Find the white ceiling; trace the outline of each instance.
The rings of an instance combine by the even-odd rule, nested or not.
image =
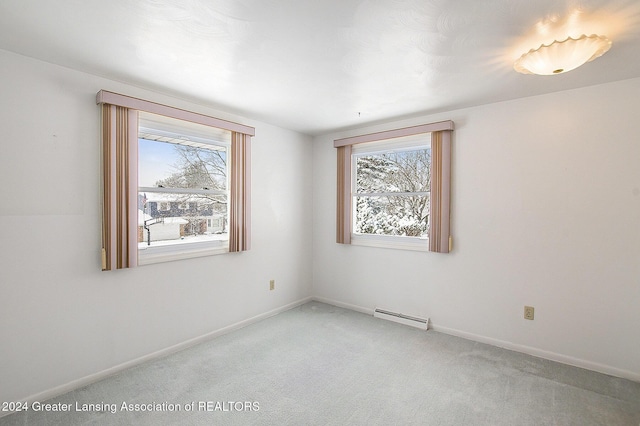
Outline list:
[[[316,134],[388,119],[442,111],[640,76],[640,0],[623,0],[239,0],[1,0],[0,5],[0,48],[79,70],[144,87],[309,134]],[[512,69],[513,60],[529,49],[554,40],[582,34],[606,34],[614,43],[609,53],[567,74],[543,77],[519,74]]]

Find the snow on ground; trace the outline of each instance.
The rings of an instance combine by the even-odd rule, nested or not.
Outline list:
[[[198,242],[226,241],[228,240],[228,234],[206,234],[204,235],[194,235],[186,236],[180,239],[153,241],[148,246],[147,242],[138,242],[138,249],[145,249],[149,247],[155,247],[164,246],[175,245]]]

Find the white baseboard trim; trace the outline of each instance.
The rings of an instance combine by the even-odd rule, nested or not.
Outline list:
[[[528,346],[492,338],[476,334],[437,325],[431,321],[429,328],[431,330],[502,348],[569,365],[637,382],[640,382],[640,373],[630,371],[573,357]],[[374,309],[359,306],[323,297],[313,296],[313,300],[362,313],[372,315],[374,314]]]
[[[540,358],[565,364],[633,381],[640,382],[640,374],[630,371],[565,355],[528,346],[492,338],[437,325],[432,322],[432,329],[435,331],[502,348],[534,356]]]
[[[317,296],[313,296],[311,300],[324,303],[338,307],[351,310],[362,313],[370,315],[374,315],[374,309],[370,308],[367,308],[342,302],[332,299]]]
[[[247,319],[169,347],[123,363],[67,383],[27,397],[16,399],[30,404],[37,401],[41,402],[61,395],[96,382],[142,363],[160,358],[180,351],[228,333],[242,328],[302,305],[311,301],[313,297],[307,297],[272,310]],[[0,418],[11,413],[13,412],[2,412]]]

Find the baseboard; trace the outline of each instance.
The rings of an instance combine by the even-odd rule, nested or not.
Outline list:
[[[23,398],[16,399],[30,404],[37,401],[44,401],[56,397],[74,390],[91,384],[130,368],[148,361],[154,360],[183,350],[217,337],[253,324],[311,301],[313,297],[307,297],[245,320],[230,325],[172,346],[123,363],[101,371],[36,394]],[[6,415],[12,414],[12,412],[0,412],[0,418]]]
[[[362,313],[369,315],[373,315],[375,310],[371,308],[367,308],[338,301],[338,300],[331,299],[317,296],[313,296],[311,300],[324,303],[338,307],[343,308]]]
[[[640,383],[640,374],[630,371],[569,356],[528,346],[492,338],[437,325],[432,322],[432,329],[435,331],[502,348],[561,363],[617,377],[626,379]]]
[[[556,353],[528,346],[505,341],[446,327],[440,326],[430,321],[430,329],[439,332],[502,348],[569,365],[637,382],[640,382],[640,374],[630,371]],[[374,309],[358,306],[332,299],[317,296],[313,296],[313,300],[362,313],[372,315],[374,314]]]

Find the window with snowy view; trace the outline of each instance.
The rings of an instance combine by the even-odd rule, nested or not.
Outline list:
[[[148,250],[152,251],[156,248],[167,250],[179,250],[183,247],[201,247],[223,246],[222,242],[228,241],[228,157],[231,133],[227,131],[171,120],[145,113],[140,119],[138,138],[138,246],[141,257]]]
[[[391,149],[381,149],[376,145],[360,147],[353,155],[352,161],[353,179],[353,231],[355,235],[367,235],[409,237],[427,239],[429,226],[429,207],[431,152],[429,135],[422,135],[422,139],[399,148]]]

